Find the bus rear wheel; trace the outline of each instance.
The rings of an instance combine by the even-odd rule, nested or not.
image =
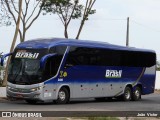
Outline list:
[[[60,89],[58,93],[58,97],[56,101],[56,103],[61,104],[65,104],[69,102],[70,96],[68,90],[64,87]]]
[[[132,99],[133,101],[137,101],[141,99],[141,88],[140,87],[136,87],[134,91],[133,92]]]
[[[124,94],[122,96],[123,100],[126,101],[130,101],[131,99],[132,94],[131,89],[130,87],[126,87],[124,91]]]

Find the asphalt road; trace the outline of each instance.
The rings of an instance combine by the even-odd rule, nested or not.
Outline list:
[[[93,99],[89,99],[73,100],[68,104],[62,105],[60,105],[52,103],[37,103],[36,105],[32,105],[28,104],[24,101],[1,101],[0,104],[0,111],[160,111],[160,94],[158,94],[154,93],[154,94],[143,96],[142,95],[142,99],[139,101],[131,101],[127,102],[115,100],[107,100],[102,102],[98,102]]]

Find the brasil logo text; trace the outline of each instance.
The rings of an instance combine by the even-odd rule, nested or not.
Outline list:
[[[108,78],[121,78],[122,74],[122,70],[106,70],[106,74],[105,77]]]
[[[15,56],[15,58],[26,58],[33,59],[37,59],[39,55],[39,53],[35,53],[25,52],[17,52]]]

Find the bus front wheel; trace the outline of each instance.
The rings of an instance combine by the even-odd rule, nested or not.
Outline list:
[[[69,102],[69,94],[68,90],[64,87],[60,89],[58,93],[58,97],[56,101],[56,103],[61,104],[65,104]]]
[[[134,91],[133,92],[132,99],[133,101],[137,101],[141,99],[141,91],[140,87],[136,87]]]

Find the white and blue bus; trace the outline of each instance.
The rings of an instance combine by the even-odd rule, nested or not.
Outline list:
[[[39,39],[27,41],[22,43],[18,44],[13,53],[5,54],[1,59],[1,65],[3,65],[4,58],[11,55],[11,59],[8,72],[7,93],[7,97],[12,98],[18,98],[26,100],[29,103],[35,103],[39,101],[56,101],[56,103],[63,104],[68,103],[70,99],[81,98],[94,98],[97,100],[101,100],[107,98],[114,98],[119,97],[126,101],[134,100],[135,101],[141,99],[141,95],[150,94],[154,92],[155,85],[156,65],[156,55],[155,51],[143,49],[139,49],[130,47],[126,47],[100,42],[80,40],[76,40],[56,38],[50,39]]]

